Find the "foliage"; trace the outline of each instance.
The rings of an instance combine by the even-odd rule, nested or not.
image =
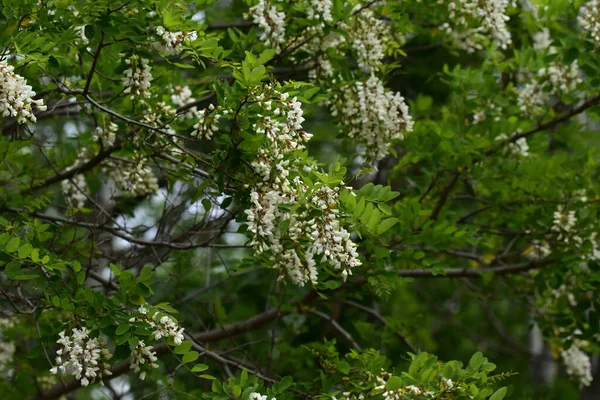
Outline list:
[[[437,0],[298,0],[170,1],[3,0],[0,6],[0,313],[0,394],[2,399],[59,399],[77,392],[77,398],[198,398],[258,400],[303,398],[342,399],[480,399],[573,398],[593,381],[592,359],[600,351],[598,200],[600,85],[600,2],[576,0]]]

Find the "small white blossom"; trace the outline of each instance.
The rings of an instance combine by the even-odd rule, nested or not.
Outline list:
[[[507,153],[524,157],[529,157],[529,147],[526,139],[527,138],[523,137],[509,143],[508,144],[505,149]],[[504,142],[510,138],[505,134],[501,134],[496,137],[495,140]],[[518,129],[512,136],[522,133]]]
[[[130,369],[134,370],[135,373],[139,373],[140,380],[144,380],[147,373],[149,369],[160,367],[155,362],[157,361],[156,352],[154,351],[152,346],[145,346],[144,341],[139,341],[137,345],[132,348],[130,357],[131,361]]]
[[[187,41],[193,42],[198,36],[196,31],[184,32],[179,31],[177,32],[173,32],[167,31],[162,25],[155,28],[156,34],[163,40],[153,43],[154,48],[161,53],[167,55],[178,55],[181,51],[181,45]]]
[[[109,365],[106,361],[112,356],[108,350],[102,347],[98,338],[93,338],[89,337],[89,331],[84,327],[80,329],[73,328],[70,336],[65,335],[64,331],[59,333],[59,340],[56,342],[61,346],[57,352],[56,366],[50,369],[51,374],[57,374],[70,375],[80,382],[82,386],[87,386],[96,380],[101,381],[104,376],[108,376],[113,374],[108,370]]]
[[[347,129],[349,137],[356,140],[366,148],[366,154],[370,159],[377,160],[384,158],[389,152],[389,146],[395,140],[400,140],[404,138],[404,134],[412,131],[414,123],[409,113],[409,109],[400,93],[394,93],[384,88],[383,84],[374,74],[365,82],[358,81],[353,85],[344,87],[340,93],[334,93],[335,98],[332,107],[332,114],[339,117],[342,125]]]
[[[130,94],[132,99],[138,96],[147,98],[151,96],[149,90],[153,78],[150,71],[152,69],[149,65],[149,61],[136,55],[134,55],[124,61],[130,66],[125,70],[122,79],[124,87],[124,93]]]
[[[561,356],[566,369],[567,374],[574,379],[578,381],[580,388],[590,385],[593,379],[591,371],[591,362],[589,356],[580,349],[573,343],[570,348],[561,352]]]
[[[250,8],[249,13],[253,22],[263,31],[259,39],[264,42],[266,46],[270,46],[279,51],[281,50],[280,45],[285,42],[285,14],[283,11],[279,11],[275,5],[274,6],[270,0],[260,0],[257,4]]]
[[[569,243],[570,239],[575,239],[576,244],[582,242],[578,237],[574,236],[574,232],[573,232],[577,222],[577,219],[573,210],[569,211],[562,206],[558,206],[557,211],[554,212],[553,217],[553,224],[550,231],[557,233],[558,235],[557,239],[566,243]]]
[[[448,12],[451,23],[445,23],[441,28],[448,34],[458,41],[458,45],[463,49],[470,52],[482,49],[481,43],[489,39],[498,47],[505,49],[512,43],[511,35],[508,29],[507,22],[510,18],[506,15],[506,11],[512,0],[450,0],[448,3]],[[437,4],[443,4],[448,0],[439,0]]]
[[[581,6],[578,18],[579,25],[584,32],[592,37],[595,41],[600,42],[600,0],[591,0]]]
[[[88,192],[88,187],[85,178],[83,174],[78,174],[70,179],[63,180],[61,183],[63,195],[65,199],[68,206],[72,208],[83,208],[87,199],[86,193]]]
[[[98,126],[95,130],[93,135],[93,139],[101,142],[103,146],[108,147],[113,146],[116,140],[116,134],[118,130],[118,125],[111,121],[109,121],[104,127]]]
[[[0,116],[5,117],[12,117],[16,118],[19,124],[32,123],[37,122],[33,110],[35,108],[40,111],[46,111],[47,107],[43,104],[43,100],[33,100],[36,94],[32,89],[24,78],[14,72],[14,67],[7,64],[5,60],[0,60]]]

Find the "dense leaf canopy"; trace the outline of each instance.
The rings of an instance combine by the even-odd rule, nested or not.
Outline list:
[[[1,400],[98,399],[442,399],[599,399],[600,313],[599,165],[600,157],[600,0],[94,0],[2,0],[0,7],[0,394]]]

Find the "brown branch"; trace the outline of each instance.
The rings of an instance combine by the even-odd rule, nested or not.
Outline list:
[[[244,333],[265,325],[281,315],[290,313],[279,309],[271,309],[256,315],[246,320],[223,327],[193,335],[194,341],[202,343],[215,342],[219,340],[227,338],[233,335]],[[76,380],[71,380],[64,384],[59,384],[50,389],[39,394],[28,400],[54,400],[81,387],[80,382]],[[105,382],[130,371],[130,364],[129,360],[125,360],[114,365],[109,369],[112,374],[104,379]],[[293,307],[302,304],[308,304],[317,297],[315,292],[311,291],[301,300],[292,303]],[[159,355],[167,353],[170,350],[166,344],[161,343],[154,346],[153,350]]]
[[[453,176],[441,194],[439,199],[430,217],[431,220],[436,220],[440,213],[447,200],[450,193],[458,181],[461,174],[458,170]]]
[[[552,260],[536,260],[529,262],[495,267],[479,268],[473,268],[469,269],[465,268],[454,268],[446,269],[441,272],[436,274],[431,270],[420,269],[410,270],[401,270],[397,272],[398,276],[404,277],[421,278],[461,278],[465,277],[476,278],[481,278],[484,274],[505,275],[516,274],[542,268],[551,264]]]

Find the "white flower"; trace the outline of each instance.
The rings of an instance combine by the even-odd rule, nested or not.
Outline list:
[[[536,32],[533,36],[534,45],[534,49],[541,51],[544,51],[550,49],[552,44],[552,39],[550,34],[550,30],[547,28],[543,28],[542,31]],[[555,49],[552,49],[551,53],[555,53]]]
[[[600,42],[600,0],[592,0],[582,5],[580,9],[578,20],[580,26],[585,33],[591,36],[595,41]]]
[[[376,72],[381,62],[385,55],[384,48],[384,40],[391,35],[389,26],[382,20],[375,18],[373,11],[364,8],[360,13],[356,14],[353,27],[343,23],[341,27],[349,33],[351,46],[357,54],[358,64],[361,69],[372,73]],[[355,7],[355,11],[364,6],[359,4]]]
[[[146,98],[150,97],[149,89],[153,78],[150,71],[152,69],[149,65],[149,61],[136,55],[134,55],[124,61],[129,67],[124,73],[122,80],[124,87],[124,93],[131,94],[131,98],[133,99],[137,96],[146,97]]]
[[[257,4],[250,8],[249,13],[254,23],[258,25],[262,32],[260,40],[264,42],[266,46],[271,46],[278,51],[282,50],[279,45],[285,41],[285,13],[278,10],[276,6],[271,4],[271,0],[260,0]]]
[[[166,55],[178,55],[181,51],[181,45],[186,41],[192,41],[196,40],[198,36],[196,31],[184,32],[179,31],[177,32],[172,32],[168,31],[162,26],[155,27],[155,30],[157,35],[161,37],[162,41],[153,43],[154,48],[158,51]]]
[[[453,387],[453,383],[451,379],[448,379],[442,378],[442,381],[443,385],[449,389],[452,389]]]
[[[104,147],[109,147],[115,144],[116,138],[116,134],[118,130],[118,125],[111,121],[109,121],[104,127],[98,126],[95,130],[93,135],[93,139],[101,142]]]
[[[170,316],[166,315],[161,316],[159,313],[155,313],[152,319],[155,324],[153,334],[155,340],[172,337],[176,346],[183,342],[184,338],[183,334],[184,328],[180,328]]]
[[[190,103],[194,102],[196,99],[192,96],[192,92],[187,85],[182,87],[178,85],[172,88],[171,95],[171,102],[177,107],[183,106]],[[194,118],[197,111],[197,107],[192,107],[180,116],[181,119],[189,119]]]
[[[108,350],[101,347],[100,341],[96,338],[89,337],[89,331],[84,327],[80,329],[73,328],[70,336],[65,335],[64,331],[59,333],[59,338],[57,342],[61,348],[57,351],[56,366],[50,369],[51,374],[59,374],[70,375],[79,380],[82,386],[86,386],[96,380],[102,380],[103,376],[113,374],[108,370],[109,365],[106,361],[112,356]]]
[[[574,239],[576,244],[582,242],[577,236],[573,236],[573,231],[577,222],[577,219],[573,210],[569,211],[560,205],[554,213],[553,216],[554,217],[553,224],[551,228],[551,232],[555,232],[559,235],[557,239],[569,243],[570,239]]]
[[[30,123],[36,122],[36,118],[33,112],[33,107],[40,111],[45,111],[47,108],[41,99],[37,100],[33,99],[36,94],[28,84],[25,79],[19,75],[14,73],[14,67],[7,64],[5,60],[0,60],[0,116],[5,117],[12,117],[16,118],[19,124]]]
[[[70,179],[63,180],[61,183],[63,195],[64,195],[67,205],[72,208],[83,208],[87,199],[86,193],[88,192],[88,187],[85,178],[83,174],[78,174]]]
[[[133,197],[138,197],[156,193],[159,189],[158,180],[144,158],[131,163],[114,160],[109,160],[104,163],[104,171],[113,180],[115,184],[123,193]]]
[[[507,26],[508,17],[506,11],[512,0],[451,0],[448,4],[448,8],[450,23],[445,23],[441,28],[448,34],[454,37],[460,47],[470,52],[482,49],[481,43],[489,39],[498,47],[505,49],[512,43],[511,36]],[[438,3],[443,4],[447,0],[439,0]],[[457,27],[459,31],[457,34],[453,26]]]
[[[130,355],[131,362],[130,369],[133,369],[135,373],[140,373],[139,378],[144,381],[147,371],[150,369],[160,367],[155,363],[157,360],[156,354],[152,346],[145,346],[144,341],[139,341],[137,345],[131,350],[131,357]],[[142,366],[145,366],[143,371]]]
[[[400,140],[404,138],[404,134],[412,131],[414,123],[403,97],[398,93],[394,93],[384,88],[383,84],[374,74],[365,82],[357,82],[353,85],[344,87],[340,93],[332,93],[335,97],[332,106],[332,115],[340,117],[340,123],[347,129],[349,137],[357,140],[358,144],[366,147],[366,154],[370,159],[377,160],[384,158],[389,152],[389,146],[395,140]]]
[[[4,370],[8,365],[12,363],[14,356],[16,348],[13,342],[0,342],[0,371]]]
[[[331,0],[311,0],[308,2],[307,15],[308,20],[320,20],[328,22],[332,22],[333,20],[331,12],[333,7],[333,4]]]
[[[518,104],[524,115],[533,116],[543,111],[547,106],[552,96],[559,96],[573,92],[579,84],[583,82],[576,59],[572,64],[564,65],[559,60],[555,60],[549,67],[540,69],[537,73],[533,80],[517,90],[518,96]]]
[[[574,344],[569,349],[562,351],[561,356],[566,369],[567,374],[578,381],[580,387],[589,386],[593,380],[591,372],[591,365],[590,358]]]
[[[508,144],[505,149],[505,152],[523,157],[529,157],[529,149],[527,141],[525,137],[523,137],[509,143]],[[501,134],[496,137],[495,140],[504,142],[510,138],[505,134]],[[518,129],[511,137],[522,132]]]

